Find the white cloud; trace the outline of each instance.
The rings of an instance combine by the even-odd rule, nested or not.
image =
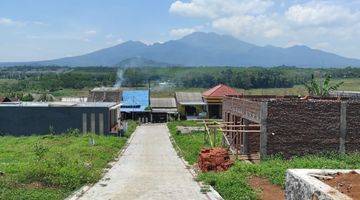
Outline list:
[[[174,29],[170,30],[170,35],[173,37],[179,38],[190,34],[196,32],[196,29],[192,28],[181,28],[177,29]]]
[[[296,40],[291,40],[287,42],[284,46],[285,47],[290,47],[298,45],[303,45],[305,44],[301,42]]]
[[[246,41],[261,45],[271,44],[277,46],[290,46],[304,44],[313,47],[327,50],[333,52],[347,52],[358,43],[360,32],[360,3],[356,0],[350,0],[346,1],[338,0],[297,0],[295,1],[283,0],[178,0],[170,6],[169,12],[177,15],[194,18],[201,18],[202,25],[209,24],[211,26],[206,26],[206,30],[229,34]],[[173,35],[184,35],[193,31],[191,27],[182,29],[174,29],[169,32]],[[355,54],[350,52],[351,55]]]
[[[0,18],[0,25],[16,26],[20,26],[25,24],[24,22],[16,21],[12,19],[8,18]]]
[[[92,36],[97,34],[97,31],[95,30],[88,30],[84,32],[85,35]]]
[[[124,42],[125,41],[121,38],[117,38],[119,39],[116,39],[116,43],[118,43],[119,44]]]
[[[272,38],[280,36],[284,33],[283,32],[281,25],[276,22],[276,21],[272,19],[262,15],[258,16],[246,15],[241,15],[239,16],[234,16],[225,18],[221,18],[213,21],[212,26],[219,30],[225,31],[233,35],[238,36],[247,36],[245,37],[259,36],[268,38]]]
[[[16,26],[20,27],[29,25],[33,25],[40,26],[47,25],[47,24],[41,21],[20,21],[9,18],[3,17],[1,18],[0,19],[0,25],[12,26]]]
[[[299,25],[319,25],[328,26],[343,25],[356,22],[360,20],[360,11],[354,11],[341,5],[335,4],[331,4],[327,2],[319,1],[312,1],[305,4],[299,4],[291,6],[285,13],[286,18],[292,22],[294,22]]]
[[[323,49],[328,50],[332,48],[330,43],[326,42],[321,42],[316,44],[315,43],[314,48],[319,49]]]
[[[107,34],[105,37],[106,39],[110,39],[116,37],[114,35],[110,33],[111,34]]]
[[[271,0],[193,0],[189,2],[184,2],[178,0],[171,4],[170,11],[172,13],[190,17],[196,17],[215,18],[232,15],[247,14],[260,14],[264,12],[274,4]]]

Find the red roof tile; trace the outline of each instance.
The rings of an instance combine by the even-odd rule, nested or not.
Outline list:
[[[203,92],[203,96],[208,97],[222,97],[226,95],[242,95],[234,89],[226,85],[222,84],[221,84],[212,88],[207,91]]]

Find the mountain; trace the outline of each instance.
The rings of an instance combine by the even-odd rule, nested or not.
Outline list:
[[[167,63],[157,62],[153,60],[148,59],[140,57],[132,57],[134,58],[130,58],[122,60],[121,62],[115,65],[116,66],[120,67],[124,67],[128,68],[141,66],[142,67],[168,67],[175,66]],[[179,66],[178,64],[177,66]]]
[[[167,42],[148,45],[135,41],[129,41],[115,46],[79,56],[63,58],[52,60],[35,62],[15,63],[0,63],[0,66],[29,65],[49,65],[72,66],[145,66],[211,66],[262,66],[267,67],[284,65],[288,66],[309,67],[342,67],[349,66],[360,67],[360,60],[343,57],[335,54],[310,48],[306,46],[296,46],[285,48],[270,46],[259,46],[239,40],[231,36],[212,33],[197,32],[186,36],[178,40],[172,40]]]

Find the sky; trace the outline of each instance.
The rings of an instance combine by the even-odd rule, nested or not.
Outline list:
[[[30,61],[43,60],[80,55],[104,48],[113,46],[129,40],[140,41],[149,44],[177,39],[197,31],[218,33],[231,35],[241,40],[263,46],[268,45],[283,47],[289,47],[295,45],[306,45],[312,48],[319,49],[345,56],[360,59],[360,0],[235,0],[60,0],[0,0],[0,62],[15,61]]]

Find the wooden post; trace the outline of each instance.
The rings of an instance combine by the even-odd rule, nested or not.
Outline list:
[[[268,107],[268,102],[263,102],[261,103],[260,116],[260,153],[260,159],[262,159],[266,157],[267,155],[267,125]]]
[[[345,152],[346,154],[346,144],[345,146],[346,138],[347,129],[346,125],[347,123],[346,119],[347,107],[347,102],[343,101],[341,102],[340,117],[340,141],[339,152],[344,154]]]
[[[214,135],[213,136],[214,138],[213,143],[215,148],[216,144],[216,128],[213,128],[213,131]]]

